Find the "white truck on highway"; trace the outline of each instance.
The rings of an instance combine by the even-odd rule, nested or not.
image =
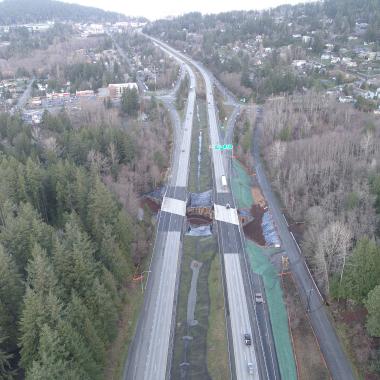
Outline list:
[[[226,177],[227,176],[223,175],[221,177],[221,182],[223,187],[226,188],[227,186],[227,182]]]

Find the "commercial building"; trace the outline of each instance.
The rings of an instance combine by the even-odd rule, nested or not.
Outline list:
[[[128,83],[110,84],[109,83],[108,89],[109,87],[109,94],[111,98],[120,98],[125,90],[130,89],[128,90],[134,89],[138,90],[138,87],[136,83],[132,82]]]

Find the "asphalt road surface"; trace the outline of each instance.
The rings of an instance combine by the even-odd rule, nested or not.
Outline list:
[[[173,326],[175,320],[176,302],[177,297],[180,260],[182,249],[182,231],[184,223],[184,215],[177,215],[178,209],[170,212],[160,210],[158,216],[157,232],[147,282],[143,307],[129,352],[123,375],[123,380],[163,380],[169,377],[172,356]],[[172,159],[172,168],[168,186],[165,196],[169,201],[165,203],[170,206],[182,203],[181,208],[186,200],[192,126],[195,100],[195,77],[188,65],[184,67],[188,71],[192,88],[189,93],[184,124],[178,125],[180,121],[175,115],[174,108],[170,112],[176,132],[175,147]]]
[[[254,292],[253,287],[255,283],[251,278],[252,274],[247,263],[244,248],[244,235],[238,225],[221,221],[217,221],[219,247],[224,259],[223,263],[225,278],[228,310],[227,317],[230,359],[234,379],[279,379],[279,371],[272,338],[269,316],[265,306],[260,305],[259,320],[256,314],[256,305],[254,301]],[[168,51],[194,66],[203,76],[206,87],[207,107],[211,145],[221,143],[215,109],[215,105],[212,88],[213,83],[207,71],[202,66],[158,40],[152,39],[158,44],[165,47]],[[216,203],[223,206],[228,202],[234,210],[235,203],[229,186],[222,186],[221,176],[225,175],[228,180],[229,174],[226,170],[227,155],[218,150],[213,149],[212,153],[215,187],[214,187]],[[244,333],[252,333],[253,344],[250,348],[245,346],[243,337]],[[248,363],[253,363],[253,374],[248,373]],[[256,283],[256,292],[262,291],[262,284]],[[265,334],[260,329],[259,321],[264,326]]]
[[[264,116],[260,116],[261,112],[259,112],[258,119],[258,124],[254,134],[252,147],[255,164],[256,175],[275,222],[282,242],[282,246],[289,258],[292,272],[304,303],[309,309],[309,315],[312,325],[331,375],[334,380],[351,380],[355,379],[350,363],[344,353],[338,338],[330,320],[322,298],[301,254],[298,246],[289,231],[288,226],[279,204],[272,190],[263,168],[259,151],[260,134],[261,121]]]

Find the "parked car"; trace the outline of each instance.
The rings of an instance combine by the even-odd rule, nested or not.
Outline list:
[[[249,361],[247,365],[248,369],[248,373],[251,375],[255,374],[254,373],[254,365],[250,362]]]

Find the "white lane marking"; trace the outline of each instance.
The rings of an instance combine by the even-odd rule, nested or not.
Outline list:
[[[158,287],[157,298],[154,307],[154,315],[152,323],[152,328],[149,343],[148,354],[146,360],[144,380],[164,380],[166,376],[166,370],[171,326],[175,292],[176,270],[173,271],[173,267],[177,269],[179,255],[180,239],[180,232],[171,231],[167,233],[164,250],[164,256],[162,270]],[[159,337],[162,337],[162,342],[159,341]]]
[[[231,329],[233,344],[235,361],[236,375],[238,379],[259,379],[256,356],[253,345],[249,346],[244,346],[243,335],[245,333],[253,334],[250,325],[247,302],[242,277],[239,255],[235,253],[223,254],[225,264],[225,268],[227,287],[227,294],[229,307],[230,311]],[[253,376],[248,374],[248,361],[253,364],[255,372]]]

